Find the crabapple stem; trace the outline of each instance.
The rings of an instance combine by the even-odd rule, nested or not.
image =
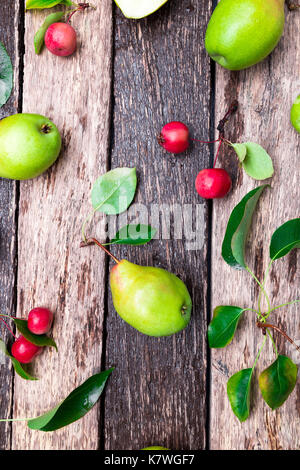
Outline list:
[[[98,246],[115,261],[116,265],[120,263],[120,260],[119,260],[102,245],[98,240],[94,238],[91,238],[86,241],[82,241],[80,244],[80,247],[84,247],[96,244]]]
[[[7,329],[8,329],[15,339],[16,339],[16,337],[14,333],[12,331],[8,325],[2,317],[0,317],[0,320],[2,320],[2,322],[6,325]]]
[[[77,8],[72,11],[67,20],[66,22],[68,25],[73,15],[78,11],[83,11],[88,8],[90,7],[94,9],[96,8],[92,5],[88,3],[78,3]]]
[[[223,142],[222,139],[219,139],[219,143],[216,155],[213,166],[214,169],[215,167],[215,166],[217,162],[218,157],[220,152],[221,146]]]
[[[226,123],[233,114],[237,111],[238,107],[238,101],[236,100],[234,100],[231,104],[228,110],[225,115],[219,122],[217,129],[218,130],[220,135],[219,136],[220,138],[224,138],[224,128]]]
[[[196,139],[191,138],[190,140],[195,141],[201,143],[208,144],[212,144],[220,141],[220,139],[219,139],[212,141],[204,141]]]

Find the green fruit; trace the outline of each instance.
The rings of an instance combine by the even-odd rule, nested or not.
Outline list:
[[[138,19],[145,17],[153,13],[157,10],[164,4],[168,1],[166,0],[115,0],[117,4],[127,18]]]
[[[163,447],[161,447],[157,446],[154,446],[150,447],[141,449],[144,450],[171,450]]]
[[[294,128],[300,133],[300,95],[298,95],[291,109],[291,114],[290,116],[291,122]]]
[[[227,69],[232,70],[240,70],[251,66],[261,61],[270,54],[277,44],[283,32],[285,19],[284,12],[284,0],[221,0],[215,9],[209,22],[206,33],[205,42],[206,49],[211,58]]]
[[[146,335],[159,337],[162,336],[168,336],[180,331],[186,327],[190,320],[192,302],[188,291],[184,283],[176,276],[163,269],[154,267],[147,267],[136,265],[126,260],[122,260],[113,267],[110,276],[110,282],[114,306],[119,315],[129,324]]]
[[[54,163],[58,156],[61,148],[61,138],[57,127],[47,118],[37,114],[17,114],[8,117],[0,121],[0,177],[18,180],[22,180],[34,178],[42,173],[50,167]]]

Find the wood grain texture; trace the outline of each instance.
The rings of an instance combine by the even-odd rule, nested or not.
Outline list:
[[[179,119],[188,125],[193,136],[208,138],[209,134],[210,96],[210,73],[209,60],[202,47],[205,28],[210,12],[210,6],[200,1],[184,1],[171,1],[144,21],[125,20],[120,11],[116,11],[114,79],[114,141],[111,166],[136,166],[138,175],[138,193],[134,203],[143,204],[131,208],[128,219],[133,221],[136,213],[140,222],[152,222],[160,231],[160,240],[154,240],[149,245],[133,248],[115,248],[114,252],[118,258],[126,258],[137,264],[162,267],[176,274],[186,283],[193,298],[194,305],[191,322],[186,330],[170,337],[158,339],[144,336],[122,321],[113,308],[110,293],[107,323],[106,361],[117,367],[105,396],[105,449],[138,449],[150,445],[161,445],[173,449],[203,449],[206,442],[206,379],[207,269],[208,205],[195,193],[194,182],[198,171],[209,164],[210,150],[205,146],[194,146],[187,154],[175,157],[164,152],[158,145],[155,137],[166,122]],[[185,238],[174,236],[174,222],[171,214],[171,236],[163,240],[162,225],[158,226],[151,215],[158,204],[165,204],[171,211],[176,204],[184,210],[190,205],[192,226],[199,236],[198,250],[188,250],[188,219],[184,225]],[[174,218],[178,224],[181,217]],[[119,227],[124,224],[119,218]],[[144,220],[142,213],[146,207]]]
[[[14,417],[36,416],[46,411],[68,395],[74,388],[101,369],[105,263],[104,258],[100,252],[96,258],[91,251],[79,248],[83,220],[91,209],[90,194],[92,184],[97,177],[107,170],[110,118],[112,26],[111,0],[97,1],[97,10],[75,15],[71,21],[78,34],[78,48],[76,53],[68,58],[55,57],[46,50],[39,57],[34,54],[33,36],[48,12],[26,12],[25,36],[26,50],[25,58],[23,111],[46,115],[56,123],[63,136],[63,147],[60,157],[50,170],[38,178],[20,184],[19,245],[18,296],[18,316],[25,316],[32,307],[42,305],[49,307],[56,314],[53,335],[58,345],[59,352],[48,349],[34,363],[33,373],[40,377],[39,382],[27,383],[16,377],[15,384]],[[24,423],[16,423],[13,429],[13,449],[97,449],[99,442],[99,406],[96,406],[85,418],[57,432],[45,433],[29,430]],[[98,224],[97,231],[101,232]]]
[[[241,109],[228,126],[227,138],[233,142],[254,141],[264,146],[274,160],[275,174],[271,181],[272,189],[267,189],[261,198],[253,223],[247,247],[248,264],[260,280],[269,262],[269,245],[271,236],[275,229],[288,220],[299,216],[299,200],[300,196],[299,181],[299,157],[300,145],[299,136],[292,127],[289,120],[290,108],[300,89],[299,72],[300,51],[299,28],[299,13],[291,12],[287,14],[285,33],[276,50],[262,63],[243,72],[233,73],[217,68],[216,91],[216,117],[221,117],[231,100],[238,98]],[[300,401],[300,387],[299,380],[293,393],[284,405],[276,411],[271,411],[263,400],[257,386],[257,375],[276,359],[271,344],[267,344],[259,361],[252,390],[251,417],[242,425],[232,413],[226,394],[226,385],[229,377],[242,368],[252,367],[256,355],[263,338],[261,332],[256,328],[254,314],[248,313],[241,322],[234,340],[227,348],[213,351],[212,363],[210,443],[212,449],[299,449]],[[226,199],[214,203],[213,219],[212,280],[212,308],[222,304],[252,307],[257,305],[259,290],[246,271],[233,270],[221,259],[221,246],[230,212],[247,192],[259,185],[239,169],[232,150],[224,149],[219,163],[234,175],[234,189]],[[271,303],[276,305],[299,298],[299,251],[294,250],[290,255],[274,263],[266,288],[270,295]],[[299,306],[279,310],[270,317],[270,322],[278,325],[294,338],[300,340]],[[299,353],[275,334],[275,339],[280,353],[289,355],[296,363],[300,363]]]
[[[0,178],[0,313],[13,314],[15,309],[16,261],[16,201],[17,197],[16,190],[16,182]],[[6,104],[0,110],[0,119],[17,112],[18,108],[19,84],[19,56],[18,52],[19,32],[18,24],[19,14],[18,2],[1,2],[0,7],[0,40],[5,46],[13,63],[14,71],[14,89],[10,98]],[[10,361],[1,354],[0,359],[0,379],[1,389],[0,412],[1,418],[5,418],[10,417],[12,404],[12,390],[13,372]],[[8,449],[10,446],[11,430],[11,424],[5,423],[0,423],[0,449]],[[13,339],[3,323],[0,326],[0,337],[10,346]]]

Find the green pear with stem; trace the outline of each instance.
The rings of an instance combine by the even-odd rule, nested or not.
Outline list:
[[[163,5],[168,1],[166,0],[114,0],[119,7],[123,13],[125,17],[133,19],[139,19],[147,16],[153,13],[159,9]]]
[[[220,0],[212,15],[207,28],[205,40],[205,46],[207,51],[211,58],[225,68],[231,70],[241,70],[249,67],[263,60],[273,51],[283,34],[285,19],[284,6],[285,0]]]
[[[125,260],[120,261],[116,258],[101,244],[96,239],[93,238],[81,243],[81,247],[89,245],[96,244],[106,252],[116,263],[112,269],[110,275],[110,284],[114,306],[117,312],[123,320],[143,334],[156,337],[169,336],[182,330],[187,326],[190,320],[192,305],[192,301],[186,286],[177,276],[163,269],[155,267],[140,266]]]
[[[37,114],[20,113],[7,117],[0,121],[0,177],[9,179],[22,180],[30,179],[38,176],[50,167],[55,161],[60,153],[61,145],[61,139],[60,134],[55,124],[45,117]]]

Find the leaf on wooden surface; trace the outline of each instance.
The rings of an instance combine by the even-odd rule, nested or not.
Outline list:
[[[50,25],[54,23],[58,22],[62,19],[65,14],[65,12],[56,12],[47,16],[44,22],[37,32],[34,37],[34,45],[36,54],[40,54],[41,51],[44,44],[44,40],[46,32]]]
[[[13,69],[11,61],[9,56],[4,45],[0,42],[0,107],[6,103],[10,96],[12,91],[13,83]]]
[[[130,224],[121,228],[111,240],[108,244],[114,244],[137,245],[142,245],[147,243],[153,239],[157,231],[157,230],[153,228],[149,225],[139,224]]]
[[[230,145],[233,147],[237,155],[240,162],[242,163],[244,160],[246,156],[247,152],[247,148],[245,144],[241,143],[231,143]]]
[[[31,332],[28,328],[27,324],[27,320],[17,319],[13,319],[14,322],[19,332],[29,341],[37,346],[44,347],[42,346],[54,347],[57,351],[57,346],[53,338],[49,337],[48,336],[44,334],[40,335],[36,335]]]
[[[55,407],[46,413],[36,418],[29,420],[27,424],[30,429],[38,430],[46,432],[57,430],[70,424],[85,416],[97,402],[104,388],[108,378],[114,369],[110,369],[92,376],[68,395],[67,398]]]
[[[233,210],[230,216],[222,246],[222,258],[231,266],[237,268],[246,268],[245,257],[245,246],[246,240],[251,223],[253,214],[262,192],[269,185],[262,185],[248,193]]]
[[[233,412],[242,423],[248,418],[250,411],[250,390],[252,375],[252,369],[248,368],[240,371],[231,376],[227,384],[227,393]]]
[[[222,348],[228,345],[232,340],[236,330],[237,326],[242,314],[246,310],[239,307],[233,306],[217,306],[214,310],[213,318],[208,327],[208,336],[209,344],[210,348]]]
[[[273,410],[280,407],[287,399],[292,392],[296,384],[298,369],[296,364],[286,356],[280,354],[275,361],[259,375],[259,385],[263,398],[268,405]]]
[[[248,175],[253,178],[257,180],[263,180],[272,177],[274,170],[272,159],[263,147],[256,143],[250,142],[243,143],[246,147],[246,155],[242,162],[242,166]]]
[[[12,363],[16,373],[22,378],[26,380],[39,380],[35,377],[34,377],[27,372],[22,366],[19,361],[12,356],[8,351],[4,342],[0,338],[0,351],[1,351],[10,359]]]
[[[300,248],[300,218],[296,218],[288,221],[279,227],[274,233],[271,239],[270,248],[270,258],[273,260],[279,259],[287,254],[295,248]]]
[[[26,10],[35,9],[42,9],[51,8],[59,4],[65,5],[68,6],[72,6],[73,2],[70,0],[27,0],[26,5]]]
[[[108,215],[115,215],[124,212],[130,205],[134,197],[136,189],[137,183],[136,168],[116,168],[99,177],[93,185],[91,197],[94,210],[97,211],[102,212]]]

